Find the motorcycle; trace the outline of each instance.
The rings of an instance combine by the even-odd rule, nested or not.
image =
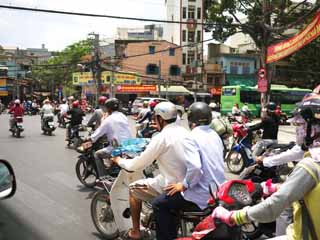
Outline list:
[[[43,117],[42,120],[42,130],[45,135],[47,135],[51,136],[53,131],[57,128],[55,127],[54,122],[54,118],[53,116],[49,116],[47,117]]]
[[[143,171],[129,172],[123,169],[120,172],[116,179],[109,178],[110,184],[103,184],[104,188],[94,194],[91,204],[91,214],[94,225],[101,235],[106,239],[117,239],[123,233],[130,229],[131,226],[129,202],[129,184],[135,181],[155,174],[157,170],[156,164],[151,166],[151,167]],[[122,142],[121,147],[117,148],[113,151],[112,156],[120,156],[130,158],[132,158],[136,156],[144,150],[149,141],[148,139],[132,139],[132,144],[127,145]],[[200,212],[178,212],[180,221],[180,234],[183,236],[187,236],[187,231],[191,232],[190,226],[198,223],[201,219],[210,214],[211,210],[207,209],[206,211]],[[149,202],[144,202],[143,204],[141,216],[141,222],[145,230],[143,234],[143,239],[155,239],[155,220],[153,214],[152,207]]]
[[[218,187],[216,183],[212,183],[209,188],[211,197],[208,203],[211,209],[221,206],[229,210],[238,210],[244,207],[254,205],[261,201],[263,194],[262,189],[260,185],[248,180],[230,180]],[[192,233],[192,237],[186,238],[179,238],[179,240],[191,240],[200,239],[207,240],[212,239],[221,240],[255,239],[259,238],[262,234],[266,234],[266,227],[271,227],[267,225],[257,225],[253,223],[246,224],[242,226],[229,226],[223,223],[219,219],[215,219],[210,215],[201,221],[195,228],[194,232]]]
[[[24,130],[23,125],[23,117],[18,117],[14,118],[14,124],[12,129],[9,130],[12,132],[12,136],[19,138],[21,137],[21,132],[25,131]]]
[[[83,142],[83,140],[80,136],[79,132],[80,132],[81,125],[76,125],[72,127],[71,126],[70,133],[67,143],[67,147],[72,148],[70,149],[75,149],[79,147]]]
[[[94,154],[96,151],[108,146],[108,142],[104,140],[106,139],[101,138],[101,139],[94,143],[90,142],[86,142],[82,144],[78,149],[77,147],[77,152],[81,154],[78,158],[78,160],[75,167],[76,173],[77,176],[80,182],[85,186],[89,188],[92,188],[96,186],[96,182],[98,177],[98,173],[95,161]],[[109,169],[108,170],[108,174],[112,177],[116,177],[118,174],[120,170],[118,166],[114,165]]]

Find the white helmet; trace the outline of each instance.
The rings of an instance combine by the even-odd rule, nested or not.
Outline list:
[[[20,100],[18,99],[17,99],[13,102],[16,104],[20,104]]]
[[[175,105],[173,103],[169,102],[162,102],[158,104],[157,104],[154,110],[155,114],[155,116],[159,116],[163,119],[165,120],[169,120],[177,118],[177,109]]]
[[[217,106],[217,104],[213,102],[212,101],[209,105],[210,108],[216,108]]]

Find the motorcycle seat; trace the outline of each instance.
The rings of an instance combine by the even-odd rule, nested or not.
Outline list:
[[[184,210],[180,212],[180,216],[185,219],[193,218],[198,217],[205,217],[212,213],[212,209],[208,207],[209,208],[203,209],[205,210],[197,209]]]

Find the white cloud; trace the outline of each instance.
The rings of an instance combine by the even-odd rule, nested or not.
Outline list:
[[[51,50],[59,50],[72,43],[81,39],[86,39],[88,32],[95,32],[107,37],[111,37],[115,36],[117,27],[127,27],[140,26],[151,22],[142,22],[101,18],[92,18],[86,17],[61,15],[0,9],[0,27],[1,31],[0,40],[0,45],[16,45],[23,48],[28,47],[40,47],[43,42]],[[16,6],[43,8],[67,11],[92,13],[144,18],[165,19],[165,9],[163,0],[94,0],[92,1],[84,0],[18,0],[4,1],[0,0],[0,4],[10,4]]]

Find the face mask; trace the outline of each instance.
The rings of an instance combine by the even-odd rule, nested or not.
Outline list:
[[[304,140],[306,136],[306,132],[305,127],[306,129],[305,125],[299,125],[301,126],[297,126],[296,129],[296,144],[300,146],[304,143]]]

